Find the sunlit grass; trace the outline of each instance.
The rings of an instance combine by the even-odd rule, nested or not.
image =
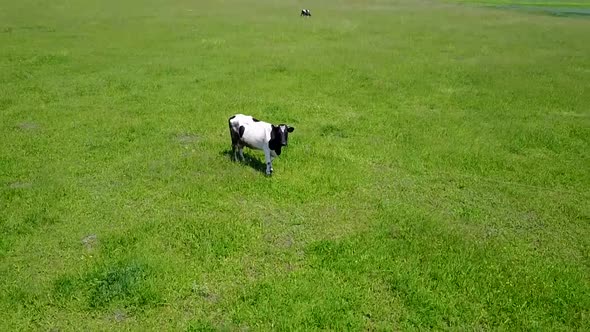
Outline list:
[[[52,1],[1,1],[0,23],[0,330],[254,330],[331,329],[335,330],[480,329],[577,330],[590,325],[590,172],[589,21],[434,2],[344,0],[314,4],[311,18],[298,17],[302,5],[279,1]],[[256,166],[231,162],[227,118],[236,113],[250,114],[267,121],[288,123],[296,128],[284,153],[273,163],[275,174],[269,179]],[[262,153],[249,151],[248,158],[263,160]]]

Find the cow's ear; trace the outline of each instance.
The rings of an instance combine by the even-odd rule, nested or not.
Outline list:
[[[292,127],[288,127],[287,131],[289,132],[289,133],[294,131],[296,129]]]

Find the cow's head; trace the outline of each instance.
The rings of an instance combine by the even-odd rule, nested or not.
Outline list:
[[[278,154],[276,155],[280,155],[282,145],[283,146],[288,146],[288,133],[293,132],[294,128],[289,126],[285,124],[280,124],[277,126],[272,125],[271,139],[268,146]]]

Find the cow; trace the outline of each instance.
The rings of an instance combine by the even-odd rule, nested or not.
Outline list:
[[[246,147],[257,150],[261,150],[264,152],[266,165],[266,175],[272,175],[273,170],[272,165],[273,158],[280,155],[282,147],[288,145],[288,133],[294,132],[294,128],[285,124],[273,125],[273,124],[261,121],[249,115],[237,114],[230,117],[228,121],[232,145],[233,160],[238,161],[238,154],[242,162],[244,161],[243,148]]]
[[[302,9],[301,12],[300,16],[307,16],[311,17],[311,13],[309,9]]]

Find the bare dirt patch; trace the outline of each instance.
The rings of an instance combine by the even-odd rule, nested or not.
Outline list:
[[[27,189],[32,187],[32,183],[30,182],[17,181],[9,184],[8,185],[9,188],[12,189]]]
[[[81,241],[81,242],[86,249],[91,250],[97,246],[98,244],[98,239],[96,234],[92,234],[85,236]]]
[[[199,135],[187,133],[182,133],[184,134],[179,134],[175,136],[176,141],[180,143],[182,145],[188,145],[193,144],[199,141],[200,139]]]
[[[39,129],[39,125],[37,123],[31,122],[22,122],[17,125],[18,128],[25,131],[30,131]]]

